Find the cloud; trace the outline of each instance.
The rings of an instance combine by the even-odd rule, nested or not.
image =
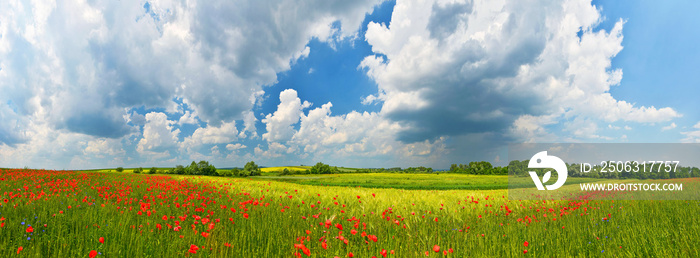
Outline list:
[[[370,22],[365,36],[375,55],[367,56],[359,66],[378,84],[378,94],[364,99],[364,104],[383,100],[381,112],[385,117],[402,124],[405,129],[398,133],[398,139],[408,143],[436,139],[440,137],[495,132],[506,138],[536,137],[533,133],[543,134],[540,127],[551,125],[552,120],[580,118],[591,123],[620,121],[646,123],[664,122],[681,116],[670,107],[638,106],[612,97],[608,91],[622,80],[622,70],[611,68],[611,61],[622,49],[622,29],[625,21],[619,21],[608,31],[596,28],[602,18],[598,9],[587,1],[545,2],[534,4],[515,1],[454,3],[397,1],[390,25]],[[570,133],[572,137],[591,138],[576,130],[565,130],[554,134]]]
[[[22,127],[25,123],[22,118],[22,117],[17,114],[6,105],[0,103],[0,121],[3,121],[0,125],[0,145],[4,144],[12,147],[16,144],[26,142],[26,137],[21,133],[24,131]]]
[[[252,108],[264,85],[276,84],[276,74],[289,69],[291,64],[313,51],[306,44],[313,38],[332,41],[355,36],[365,15],[380,1],[318,1],[299,3],[287,0],[269,1],[158,1],[153,2],[71,1],[57,3],[40,1],[28,2],[11,0],[0,3],[0,17],[4,18],[0,26],[0,72],[0,104],[12,100],[18,108],[17,114],[23,116],[43,111],[41,119],[48,121],[49,127],[100,137],[117,138],[132,133],[125,118],[134,107],[163,108],[170,113],[180,113],[179,107],[172,99],[180,99],[188,103],[201,120],[216,125],[242,118]],[[21,142],[17,136],[3,133],[2,143],[12,144]],[[20,128],[27,122],[19,121]]]
[[[192,113],[188,110],[182,115],[178,121],[178,124],[182,125],[187,124],[198,124],[197,117],[194,113]]]
[[[300,99],[294,90],[288,89],[280,93],[281,103],[273,114],[267,116],[263,121],[267,126],[268,132],[262,135],[268,142],[268,146],[258,146],[253,149],[256,156],[263,157],[266,162],[275,161],[280,163],[296,161],[309,162],[321,161],[350,166],[374,166],[384,165],[388,162],[394,165],[402,165],[437,164],[444,162],[443,157],[448,151],[446,145],[447,138],[443,137],[432,141],[427,140],[408,144],[397,141],[394,136],[403,129],[400,124],[385,118],[381,114],[374,112],[362,112],[352,111],[346,114],[332,115],[331,109],[334,105],[330,102],[309,110],[308,114],[304,114],[304,110],[312,105]],[[298,130],[291,126],[298,124]],[[271,128],[275,133],[269,133]]]
[[[292,138],[294,132],[293,125],[299,122],[301,115],[303,115],[303,109],[310,107],[312,104],[306,101],[302,102],[297,96],[297,92],[292,89],[286,89],[280,93],[279,97],[280,101],[276,111],[272,114],[268,114],[262,121],[266,126],[267,132],[262,135],[262,139],[272,142],[286,141]]]
[[[101,158],[107,156],[109,156],[113,158],[117,156],[122,156],[126,153],[121,142],[121,140],[117,139],[97,139],[88,141],[87,145],[84,150],[85,155],[93,155]]]
[[[196,148],[204,145],[229,143],[237,139],[238,132],[235,121],[227,123],[224,123],[218,126],[212,126],[210,125],[206,127],[196,129],[192,135],[185,138],[180,144],[180,148],[186,150],[190,154]]]
[[[251,138],[255,138],[258,137],[256,126],[257,119],[252,111],[248,111],[250,112],[246,112],[243,119],[243,123],[244,127],[239,134],[239,138],[245,138],[246,136],[246,132],[248,132],[249,133]]]
[[[233,151],[246,148],[247,146],[240,143],[235,143],[237,144],[228,144],[226,145],[226,149]]]
[[[671,123],[670,125],[662,127],[661,130],[664,131],[670,130],[675,128],[677,127],[675,123],[675,122]]]
[[[681,140],[681,141],[687,143],[700,143],[700,121],[693,126],[694,130],[681,132],[681,134],[685,135],[687,137]]]
[[[173,125],[175,122],[167,119],[167,115],[165,113],[157,112],[151,112],[145,115],[146,121],[147,121],[143,129],[143,138],[139,141],[136,149],[139,153],[146,154],[156,155],[160,157],[166,157],[169,149],[176,146],[178,142],[178,136],[181,130],[177,129],[173,130]]]

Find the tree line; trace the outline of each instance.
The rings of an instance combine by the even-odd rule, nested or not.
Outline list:
[[[243,169],[235,168],[228,170],[217,170],[214,165],[211,164],[207,161],[202,160],[198,162],[193,161],[189,166],[178,165],[174,168],[160,169],[153,167],[148,170],[148,174],[158,174],[156,173],[164,174],[193,175],[216,176],[231,177],[238,177],[257,176],[261,175],[261,170],[257,164],[253,161],[247,162]],[[144,173],[144,169],[140,167],[133,170],[133,173]],[[124,167],[119,167],[115,170],[118,172],[124,172]]]

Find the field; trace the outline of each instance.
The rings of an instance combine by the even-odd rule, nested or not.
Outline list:
[[[458,189],[471,190],[483,190],[508,189],[508,176],[502,176],[498,175],[490,176],[485,176],[462,174],[439,173],[427,174],[387,173],[376,173],[350,174],[343,173],[339,174],[313,175],[269,176],[258,177],[255,179],[281,181],[307,185],[326,186],[336,186],[382,188],[411,189],[424,190],[454,190]],[[576,184],[596,181],[596,179],[586,178],[571,178],[565,183],[570,184]],[[523,183],[517,185],[532,187],[532,182],[529,177],[516,178]]]
[[[200,257],[443,257],[583,256],[662,257],[671,256],[700,257],[696,243],[700,240],[699,201],[622,201],[570,200],[532,201],[508,200],[507,190],[417,190],[309,185],[263,179],[151,175],[109,172],[88,172],[25,170],[1,170],[0,256],[65,257],[170,257],[177,256]],[[343,180],[376,180],[377,175],[352,174]],[[434,184],[427,178],[418,178],[413,185]],[[473,178],[475,183],[499,179],[483,176]],[[407,179],[390,173],[399,181],[412,181],[414,175]]]

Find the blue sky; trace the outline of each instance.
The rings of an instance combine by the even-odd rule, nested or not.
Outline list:
[[[189,6],[186,1],[156,1],[27,2],[6,0],[0,3],[0,123],[0,167],[24,167],[72,169],[126,166],[169,166],[207,159],[218,167],[241,166],[251,159],[265,166],[325,163],[353,167],[430,166],[441,170],[451,164],[482,160],[504,165],[509,142],[700,142],[700,112],[698,108],[700,52],[694,48],[700,37],[695,28],[700,24],[696,2],[558,1],[527,4],[517,1],[275,1],[208,1]]]

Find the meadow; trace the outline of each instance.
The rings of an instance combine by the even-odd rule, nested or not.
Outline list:
[[[361,174],[343,173],[339,174],[323,174],[301,175],[279,176],[270,174],[265,176],[257,177],[253,179],[266,180],[272,180],[286,182],[291,182],[305,185],[328,186],[381,188],[410,189],[425,190],[455,190],[459,189],[468,190],[484,190],[505,189],[509,188],[508,175],[491,175],[487,176],[463,174],[439,173],[430,173],[432,174],[420,173],[413,174],[407,173],[365,173]],[[532,187],[532,180],[528,177],[519,177],[510,179],[515,181],[511,183],[510,187]],[[572,178],[565,183],[568,184],[575,184],[598,181],[598,179],[588,178]],[[552,180],[556,180],[555,176]]]
[[[611,256],[633,257],[700,256],[696,243],[700,240],[699,201],[606,201],[585,199],[534,201],[508,199],[508,190],[420,190],[377,188],[350,186],[353,174],[346,175],[347,186],[324,186],[264,179],[119,173],[113,172],[8,169],[0,171],[0,256],[61,257],[296,257],[420,257]],[[415,175],[391,175],[397,181],[412,181],[416,185],[435,183],[426,179],[413,180]],[[474,182],[490,182],[492,176],[475,176]],[[365,174],[354,174],[355,180],[373,180]]]

